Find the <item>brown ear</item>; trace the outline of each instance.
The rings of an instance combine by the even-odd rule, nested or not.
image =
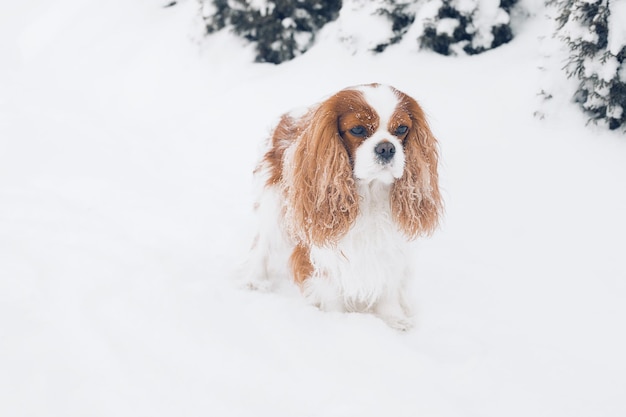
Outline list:
[[[443,204],[438,185],[438,159],[437,142],[429,127],[422,109],[416,101],[403,94],[403,100],[402,107],[409,112],[413,123],[405,141],[404,146],[406,161],[403,177],[395,182],[391,196],[392,211],[394,219],[408,238],[413,239],[421,235],[430,235],[438,226]]]
[[[296,146],[291,163],[292,177],[287,192],[289,206],[293,211],[290,215],[295,234],[301,240],[321,246],[336,243],[349,229],[358,215],[358,196],[348,154],[341,140],[338,129],[337,113],[323,103],[311,115]]]

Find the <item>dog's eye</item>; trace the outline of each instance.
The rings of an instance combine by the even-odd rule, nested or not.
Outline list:
[[[365,127],[361,126],[357,126],[350,129],[350,133],[355,136],[359,137],[363,137],[366,135],[366,131]]]
[[[395,132],[398,136],[405,134],[408,130],[408,126],[402,125],[398,127]]]

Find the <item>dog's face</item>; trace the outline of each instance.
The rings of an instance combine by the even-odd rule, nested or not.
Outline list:
[[[349,155],[355,179],[367,183],[374,181],[380,181],[389,184],[402,177],[404,171],[406,159],[404,148],[406,139],[413,126],[413,120],[407,110],[401,106],[401,98],[396,91],[384,86],[371,86],[367,85],[354,90],[339,92],[337,103],[337,124],[338,132]]]

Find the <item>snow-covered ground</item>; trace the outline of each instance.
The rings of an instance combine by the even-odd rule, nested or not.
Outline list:
[[[361,53],[335,41],[342,22],[330,24],[320,35],[318,45],[302,57],[279,66],[252,64],[253,51],[238,39],[222,32],[201,44],[193,37],[197,2],[188,0],[170,9],[156,0],[34,0],[0,5],[0,416],[338,416],[621,417],[626,413],[626,137],[589,125],[567,97],[568,84],[547,69],[560,67],[545,57],[550,33],[535,2],[533,17],[517,25],[518,36],[508,45],[475,57],[449,58],[421,51],[411,36],[379,57]],[[252,222],[251,174],[261,143],[282,111],[312,103],[345,86],[374,81],[392,84],[417,98],[426,110],[441,146],[441,177],[447,213],[440,232],[417,243],[413,294],[417,327],[402,335],[371,315],[322,313],[306,305],[294,289],[264,295],[238,289],[229,278],[245,256]],[[554,98],[543,104],[538,93],[548,84]]]

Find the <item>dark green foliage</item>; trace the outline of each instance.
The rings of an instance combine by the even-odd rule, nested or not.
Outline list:
[[[435,19],[427,23],[425,27],[424,33],[420,39],[422,47],[429,49],[443,55],[451,55],[450,46],[453,44],[458,44],[462,42],[469,44],[471,37],[467,32],[467,28],[469,21],[468,16],[463,15],[458,11],[452,7],[449,0],[444,0],[442,5]],[[440,20],[446,18],[454,19],[459,22],[451,35],[448,33],[437,33],[436,24]]]
[[[569,77],[575,77],[580,81],[574,98],[590,116],[592,121],[604,121],[610,129],[616,129],[626,125],[626,83],[624,65],[626,54],[626,45],[622,45],[620,50],[615,54],[608,50],[610,6],[608,0],[597,0],[591,3],[586,0],[565,0],[557,3],[559,10],[557,35],[564,41],[570,50],[569,59],[564,69]]]
[[[381,6],[377,11],[378,14],[387,18],[391,24],[391,29],[393,33],[393,37],[387,42],[379,44],[372,50],[375,52],[383,52],[387,47],[400,41],[413,23],[415,19],[415,13],[410,7],[410,1],[406,0],[383,0]]]
[[[499,6],[501,13],[506,13],[505,23],[494,22],[489,29],[491,36],[487,37],[480,33],[485,28],[477,28],[474,24],[474,20],[477,14],[481,13],[480,3],[476,2],[474,10],[470,13],[460,11],[455,8],[451,0],[442,0],[441,5],[436,15],[427,21],[422,35],[419,40],[422,47],[444,55],[451,55],[461,50],[469,55],[478,54],[509,42],[514,37],[509,24],[510,20],[509,16],[511,9],[515,4],[517,0],[501,0]],[[452,32],[437,29],[443,18],[449,22],[455,22],[456,26]],[[480,34],[481,39],[477,38]]]
[[[211,33],[229,26],[235,33],[256,44],[256,58],[258,62],[280,63],[291,59],[307,50],[313,42],[316,32],[327,23],[337,18],[341,5],[341,0],[320,1],[306,0],[268,0],[263,8],[255,8],[254,3],[249,0],[204,0],[213,3],[214,13],[205,17],[207,32]]]

